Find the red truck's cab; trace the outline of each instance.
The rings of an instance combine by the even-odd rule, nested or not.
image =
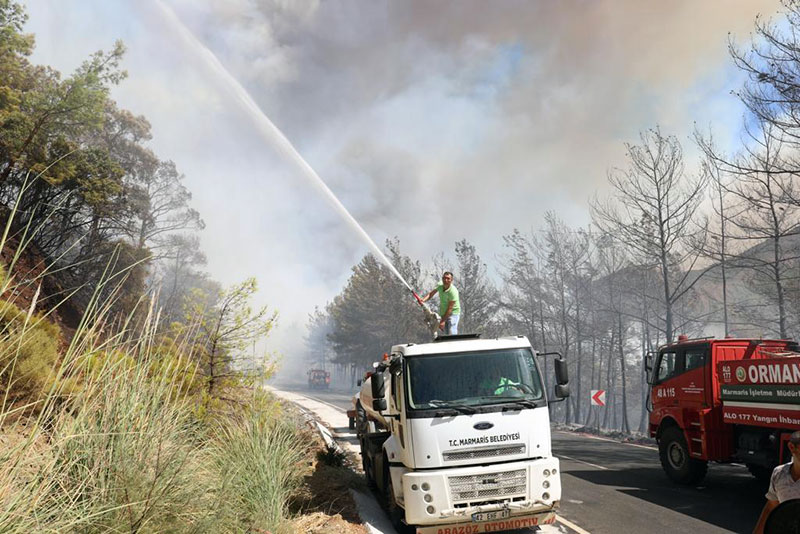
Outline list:
[[[649,434],[658,440],[661,463],[669,477],[679,483],[692,484],[700,481],[706,473],[708,461],[745,463],[753,474],[760,477],[767,476],[775,465],[788,460],[785,444],[790,433],[800,428],[800,355],[795,342],[784,340],[721,339],[688,340],[682,335],[677,342],[660,347],[654,359],[648,356],[648,380],[651,385],[650,400]]]
[[[308,376],[308,385],[309,389],[329,389],[330,385],[330,372],[320,369],[312,369],[307,372]]]

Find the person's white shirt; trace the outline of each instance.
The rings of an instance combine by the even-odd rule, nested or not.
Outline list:
[[[800,499],[800,478],[796,481],[792,478],[791,471],[792,462],[781,465],[775,468],[771,476],[769,488],[766,494],[766,499],[770,501],[777,501],[781,503],[787,500],[794,499]]]

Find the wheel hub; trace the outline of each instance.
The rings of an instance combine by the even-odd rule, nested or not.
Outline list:
[[[672,443],[668,451],[668,457],[669,461],[673,468],[678,469],[682,468],[685,462],[685,455],[683,450],[679,445]]]

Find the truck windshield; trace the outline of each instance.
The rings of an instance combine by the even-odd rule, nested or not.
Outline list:
[[[457,353],[407,358],[409,402],[412,409],[429,409],[451,406],[472,406],[541,399],[543,392],[532,350],[520,348],[481,352]]]

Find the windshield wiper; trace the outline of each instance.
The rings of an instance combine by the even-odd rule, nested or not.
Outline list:
[[[431,407],[438,408],[450,408],[465,414],[472,414],[477,413],[475,409],[466,405],[460,404],[452,404],[445,401],[435,399],[427,402]]]
[[[483,396],[479,397],[482,400],[488,400],[497,401],[490,404],[518,404],[528,408],[535,408],[539,406],[535,400],[523,398],[513,397],[491,396]]]
[[[509,399],[508,402],[516,404],[519,404],[528,408],[534,408],[538,407],[537,402],[533,400],[529,399],[519,398]]]

